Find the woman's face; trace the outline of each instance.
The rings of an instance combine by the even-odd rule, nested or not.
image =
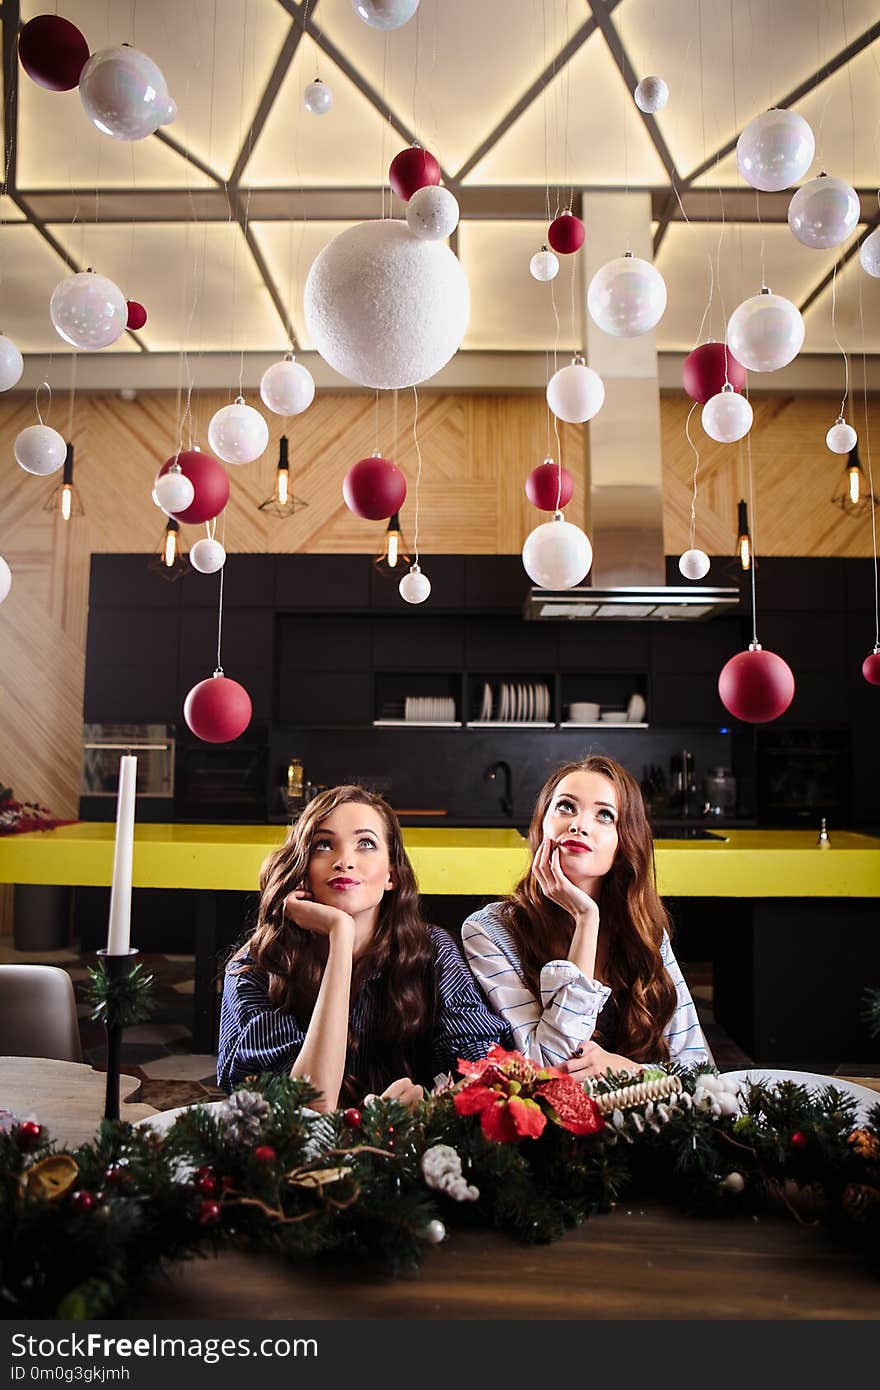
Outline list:
[[[316,902],[339,908],[353,917],[376,917],[385,892],[394,886],[386,837],[386,830],[381,814],[371,806],[356,802],[346,802],[321,819],[313,832],[305,884]]]
[[[562,778],[555,788],[542,824],[543,837],[551,839],[559,846],[561,867],[566,877],[576,883],[600,879],[610,871],[616,856],[618,845],[618,796],[613,783],[601,773],[579,769]]]

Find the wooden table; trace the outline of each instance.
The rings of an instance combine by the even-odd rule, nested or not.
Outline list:
[[[48,1128],[51,1137],[63,1146],[72,1147],[85,1143],[95,1135],[104,1112],[106,1085],[106,1075],[85,1064],[42,1058],[1,1056],[0,1061],[0,1105],[20,1118],[34,1117]],[[157,1113],[154,1107],[140,1103],[126,1104],[127,1098],[135,1093],[141,1084],[138,1078],[122,1075],[120,1079],[120,1118],[133,1123]]]

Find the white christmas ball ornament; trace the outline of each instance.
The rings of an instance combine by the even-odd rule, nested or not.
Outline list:
[[[414,15],[420,0],[352,0],[353,8],[362,20],[371,27],[383,30],[391,30],[401,27]]]
[[[660,76],[652,75],[641,79],[634,90],[634,99],[639,110],[646,114],[654,114],[664,108],[668,102],[669,92],[667,83]]]
[[[125,45],[95,52],[84,66],[79,81],[80,98],[87,115],[100,132],[119,140],[136,141],[152,135],[161,126],[171,123],[176,115],[176,107],[169,95],[165,78],[155,62],[142,52]]]
[[[795,305],[787,299],[764,289],[761,293],[746,300],[735,309],[729,320],[727,340],[728,346],[735,359],[748,370],[759,372],[775,371],[789,364],[797,355],[803,343],[805,330],[803,318]]]
[[[293,416],[303,413],[312,403],[315,393],[315,383],[310,371],[291,355],[269,367],[261,379],[260,393],[263,403],[274,413],[284,416]]]
[[[413,604],[423,603],[429,596],[431,591],[430,581],[417,564],[414,564],[408,573],[401,578],[399,585],[400,596],[408,603]]]
[[[739,136],[736,149],[737,164],[740,172],[750,185],[762,191],[780,191],[793,186],[808,170],[815,155],[815,141],[812,130],[804,118],[793,111],[773,108],[750,121]]]
[[[425,1238],[428,1243],[435,1244],[441,1243],[446,1237],[446,1228],[442,1221],[438,1219],[433,1219],[427,1223],[425,1230]]]
[[[702,579],[708,572],[710,567],[710,560],[708,555],[700,549],[692,548],[687,550],[680,556],[678,564],[681,574],[686,578],[692,580]]]
[[[0,603],[2,603],[8,595],[10,591],[12,582],[12,575],[9,567],[4,558],[0,557]]]
[[[592,548],[588,538],[580,528],[565,520],[559,511],[552,521],[541,524],[530,533],[524,544],[522,554],[524,569],[537,586],[552,590],[573,588],[586,577],[592,562]]]
[[[59,432],[48,426],[38,424],[26,428],[19,433],[14,442],[14,453],[16,460],[25,471],[38,476],[47,476],[55,472],[63,466],[67,451],[66,442]]]
[[[857,445],[857,432],[852,426],[845,422],[841,415],[826,433],[826,444],[830,451],[842,455],[849,454]]]
[[[538,282],[548,282],[556,278],[559,272],[560,264],[557,256],[545,246],[531,258],[529,267],[532,277]]]
[[[866,237],[860,246],[859,257],[861,266],[868,274],[876,278],[880,278],[880,228],[877,228]]]
[[[723,387],[722,391],[711,397],[703,406],[701,418],[704,432],[719,443],[731,443],[742,439],[750,430],[753,420],[753,410],[745,396],[737,393],[729,383]]]
[[[0,333],[0,392],[10,390],[20,379],[23,372],[23,356],[13,341],[4,335]]]
[[[421,239],[431,241],[443,240],[452,234],[459,222],[460,212],[458,202],[449,190],[439,185],[427,185],[415,191],[407,203],[406,220],[412,234]]]
[[[588,290],[588,309],[595,323],[609,335],[628,338],[638,336],[654,328],[662,316],[667,303],[667,290],[662,276],[651,263],[628,253],[623,257],[610,261],[600,268],[593,277]]]
[[[313,344],[328,364],[354,383],[372,388],[397,389],[416,385],[435,375],[458,350],[468,324],[469,290],[465,273],[453,252],[444,243],[418,240],[403,221],[373,220],[350,228],[337,235],[314,260],[306,282],[304,302],[306,320]]]
[[[235,402],[217,411],[209,423],[209,443],[212,452],[225,463],[236,465],[253,462],[262,455],[268,444],[269,432],[267,423],[257,410],[245,403],[243,397],[238,397]]]
[[[320,78],[316,78],[305,87],[303,100],[306,110],[315,115],[323,115],[330,109],[333,103],[332,91],[326,83]]]
[[[860,214],[860,200],[857,193],[845,180],[822,174],[796,191],[791,200],[788,211],[788,222],[793,235],[804,245],[814,249],[827,249],[841,244],[856,228]]]
[[[156,503],[164,512],[173,513],[185,511],[194,500],[195,492],[192,482],[178,466],[159,476],[156,481],[154,489]]]
[[[110,279],[91,270],[68,276],[58,284],[52,294],[49,307],[51,321],[61,337],[73,346],[86,350],[97,350],[115,343],[125,330],[128,316],[128,307],[121,290]]]
[[[212,538],[202,538],[193,544],[189,553],[189,560],[194,569],[203,574],[214,574],[222,568],[226,560],[226,552],[220,542]]]
[[[583,423],[593,418],[604,404],[605,390],[603,381],[594,370],[586,365],[582,357],[576,355],[571,364],[558,370],[551,378],[546,389],[546,399],[551,410],[558,419],[568,423]]]

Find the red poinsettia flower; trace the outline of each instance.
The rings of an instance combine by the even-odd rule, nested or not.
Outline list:
[[[459,1059],[459,1068],[465,1077],[454,1097],[455,1110],[460,1115],[479,1114],[484,1137],[494,1142],[515,1142],[522,1138],[537,1138],[545,1129],[548,1116],[555,1123],[576,1134],[594,1133],[604,1127],[604,1120],[598,1107],[573,1078],[556,1068],[540,1066],[520,1054],[494,1046],[484,1058],[474,1062]]]
[[[506,1094],[502,1091],[477,1083],[470,1083],[455,1095],[454,1103],[457,1114],[479,1114],[483,1133],[486,1138],[495,1143],[514,1142],[522,1138],[537,1138],[546,1126],[546,1117],[540,1107],[532,1100],[517,1094]]]
[[[595,1133],[604,1128],[605,1121],[597,1102],[587,1095],[582,1086],[571,1076],[563,1075],[539,1084],[535,1090],[535,1095],[545,1100],[550,1108],[550,1119],[573,1134],[588,1134]]]

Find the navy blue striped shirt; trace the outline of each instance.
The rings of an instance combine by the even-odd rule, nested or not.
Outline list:
[[[229,1091],[246,1076],[261,1073],[288,1074],[304,1042],[307,1024],[289,1012],[269,1005],[267,973],[257,970],[240,971],[247,956],[231,961],[225,975],[221,1010],[217,1073],[219,1085]],[[484,1057],[493,1044],[511,1045],[511,1034],[506,1023],[488,1005],[453,940],[443,930],[429,926],[434,952],[437,1005],[431,1049],[431,1075],[412,1079],[429,1086],[437,1074],[455,1071],[458,1057],[474,1060]],[[350,1035],[356,1040],[346,1060],[346,1071],[359,1072],[370,1053],[371,1040],[379,1035],[383,1026],[380,980],[375,977],[367,980],[351,1003],[349,1022]],[[398,1078],[389,1075],[386,1085]]]

